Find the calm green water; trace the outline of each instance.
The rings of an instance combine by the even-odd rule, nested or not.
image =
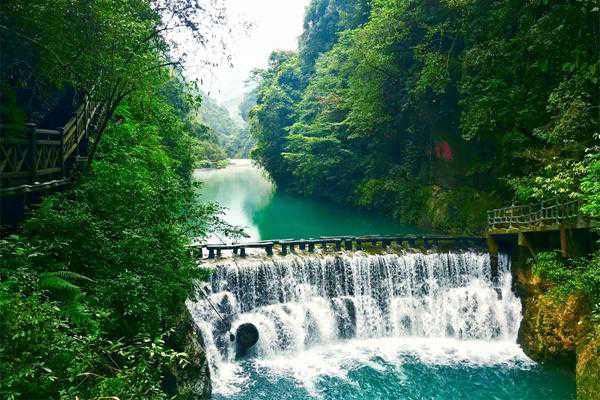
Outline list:
[[[340,400],[458,400],[462,399],[485,400],[575,400],[575,381],[572,372],[541,366],[528,359],[513,339],[502,341],[468,341],[439,338],[411,337],[388,337],[375,339],[356,339],[318,345],[299,352],[276,354],[266,357],[243,361],[224,360],[216,371],[212,371],[214,398],[218,400],[292,400],[315,399]],[[238,159],[232,166],[221,170],[197,171],[196,177],[204,183],[202,199],[217,202],[227,208],[225,219],[231,224],[244,226],[251,240],[286,238],[305,238],[322,236],[417,232],[417,229],[397,224],[384,217],[332,204],[277,193],[267,178],[247,161]],[[283,332],[283,328],[276,326],[275,330]]]
[[[243,227],[250,236],[249,240],[260,240],[317,237],[321,236],[414,233],[419,231],[415,228],[395,223],[383,216],[321,201],[291,196],[277,191],[261,170],[251,164],[250,160],[233,160],[232,165],[221,170],[198,170],[195,177],[203,183],[202,199],[215,202],[226,208],[225,220],[232,224]]]

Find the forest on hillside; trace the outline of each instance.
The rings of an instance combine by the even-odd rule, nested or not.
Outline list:
[[[200,90],[201,104],[193,118],[202,128],[196,131],[196,135],[200,141],[196,155],[199,167],[225,166],[228,158],[249,158],[251,150],[255,142],[249,131],[247,124],[247,109],[255,105],[255,100],[250,92],[243,96],[238,107],[239,118],[232,116],[229,110],[205,93]]]
[[[484,227],[485,210],[505,204],[553,198],[583,200],[585,212],[598,215],[600,190],[599,35],[600,14],[597,1],[518,1],[312,0],[307,11],[298,52],[273,52],[268,67],[255,75],[259,83],[257,105],[250,114],[251,131],[259,142],[252,155],[264,166],[281,189],[306,196],[315,196],[383,211],[404,222],[428,226],[438,230],[478,232]]]

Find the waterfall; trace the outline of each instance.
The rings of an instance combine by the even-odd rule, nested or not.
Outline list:
[[[458,340],[501,341],[515,342],[521,319],[521,302],[512,292],[509,258],[500,254],[497,275],[493,277],[489,254],[476,252],[416,253],[369,255],[360,252],[329,255],[290,256],[248,260],[228,259],[217,262],[210,280],[199,288],[211,301],[225,320],[221,319],[202,296],[188,302],[190,311],[202,331],[211,369],[216,376],[235,370],[235,351],[227,333],[241,324],[250,322],[259,329],[259,341],[253,350],[255,358],[262,359],[282,354],[302,352],[312,347],[358,339],[418,337],[423,338],[450,338]]]

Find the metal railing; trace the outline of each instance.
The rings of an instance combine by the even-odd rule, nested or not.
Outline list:
[[[577,200],[564,202],[557,199],[551,199],[534,204],[522,205],[515,205],[488,211],[488,229],[505,229],[531,227],[539,227],[544,225],[567,224],[575,223],[580,215],[581,201]]]

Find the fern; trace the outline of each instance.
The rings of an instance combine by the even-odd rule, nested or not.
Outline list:
[[[78,273],[70,271],[58,271],[54,272],[48,272],[41,274],[41,277],[49,277],[51,276],[60,278],[69,281],[81,281],[94,282],[94,280],[88,277]]]
[[[57,271],[53,272],[48,272],[40,274],[39,281],[39,288],[46,291],[56,300],[62,302],[61,312],[78,326],[92,327],[94,325],[86,309],[80,301],[83,294],[80,286],[73,283],[79,281],[94,282],[94,280],[86,276],[70,271]]]
[[[67,302],[73,301],[82,294],[80,287],[52,273],[45,273],[40,276],[39,285],[40,288],[49,292],[54,297],[59,300]]]

